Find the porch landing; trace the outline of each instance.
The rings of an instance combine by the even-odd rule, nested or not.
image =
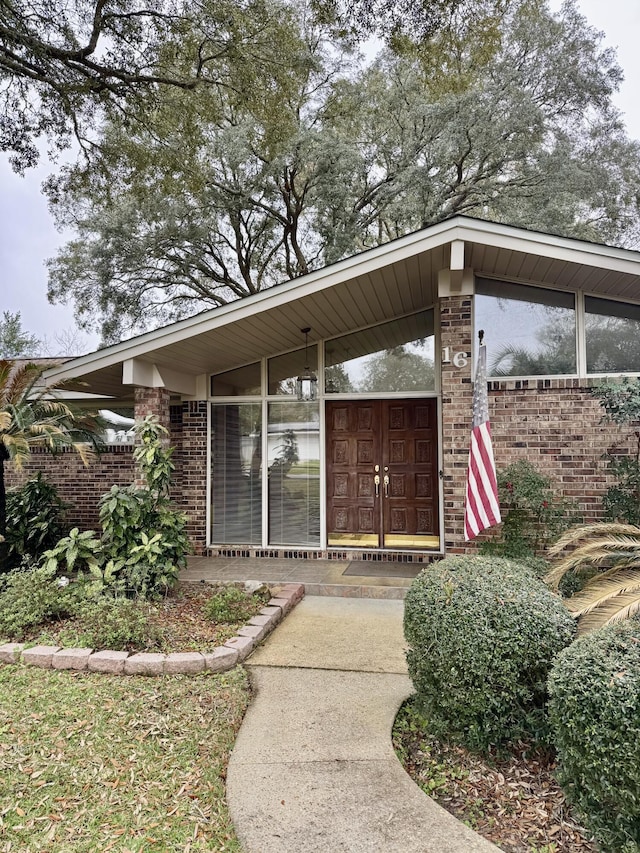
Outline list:
[[[270,585],[294,582],[304,584],[306,595],[386,599],[403,599],[412,580],[425,565],[398,562],[372,563],[357,560],[287,559],[194,556],[188,559],[188,566],[180,575],[180,581],[194,582],[203,581],[211,583],[258,580]]]

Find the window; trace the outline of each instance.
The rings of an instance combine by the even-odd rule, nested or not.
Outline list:
[[[236,404],[213,404],[212,409],[212,542],[219,544],[262,544],[262,454],[261,403],[240,403]]]
[[[313,344],[301,349],[268,360],[268,395],[281,395],[296,396],[296,379],[307,367],[317,372],[317,345]]]
[[[522,376],[575,374],[577,370],[576,349],[575,295],[570,293],[478,278],[476,285],[475,312],[475,329],[484,331],[488,358],[488,372],[490,376]]]
[[[429,310],[334,339],[325,343],[325,393],[353,393],[431,391],[435,390],[434,347],[434,310]]]
[[[640,306],[616,301],[586,296],[585,304],[586,355],[587,373],[618,373],[629,372],[640,373]]]
[[[320,457],[319,406],[317,402],[287,402],[271,402],[268,407],[269,527],[269,544],[274,545],[320,545]]]
[[[211,396],[225,397],[242,396],[259,396],[261,392],[261,365],[259,361],[236,369],[213,375],[211,379]]]

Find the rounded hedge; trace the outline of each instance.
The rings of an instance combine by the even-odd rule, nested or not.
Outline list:
[[[603,627],[579,638],[558,656],[549,676],[549,714],[553,737],[560,763],[558,777],[569,799],[583,812],[585,822],[606,851],[640,851],[640,621],[633,619]]]
[[[473,749],[484,750],[523,738],[546,742],[549,736],[545,710],[547,676],[555,655],[572,641],[575,633],[575,621],[560,600],[524,566],[504,558],[465,556],[447,558],[426,568],[412,583],[405,600],[404,632],[409,646],[407,661],[421,711],[428,716],[433,733],[465,744]]]

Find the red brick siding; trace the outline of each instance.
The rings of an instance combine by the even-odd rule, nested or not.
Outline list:
[[[188,531],[195,552],[200,554],[205,552],[207,537],[206,523],[207,513],[207,415],[208,403],[204,401],[191,401],[183,403],[181,407],[171,407],[171,440],[175,450],[173,459],[176,466],[175,477],[176,488],[173,494],[174,500],[188,516]]]
[[[131,446],[114,446],[106,449],[94,463],[85,468],[79,456],[71,450],[66,450],[54,456],[45,450],[37,448],[33,450],[29,461],[20,470],[10,463],[5,466],[6,486],[11,487],[20,485],[40,471],[48,481],[56,486],[63,500],[71,505],[67,513],[67,519],[72,526],[78,526],[83,529],[99,529],[98,500],[113,484],[128,485],[134,480],[134,466]]]

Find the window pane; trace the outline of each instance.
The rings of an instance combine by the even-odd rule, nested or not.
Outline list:
[[[257,403],[212,405],[212,542],[216,544],[261,544],[262,499],[261,494],[261,405]]]
[[[268,366],[268,395],[296,395],[296,378],[303,373],[306,367],[317,372],[317,345],[314,344],[296,351],[269,359]]]
[[[488,359],[488,372],[490,376],[521,376],[574,374],[576,370],[576,343],[574,294],[483,279],[478,279],[476,285],[475,310],[475,328],[484,330]]]
[[[640,306],[585,296],[587,373],[597,373],[640,372]]]
[[[319,413],[318,402],[308,402],[269,403],[268,444],[269,487],[269,543],[273,545],[320,545],[320,490]]]
[[[346,393],[424,391],[435,390],[434,349],[434,325],[433,310],[424,312],[347,335],[327,342],[325,346],[325,393]]]
[[[259,361],[258,362],[212,376],[211,383],[211,396],[259,396],[261,392],[261,367]]]

